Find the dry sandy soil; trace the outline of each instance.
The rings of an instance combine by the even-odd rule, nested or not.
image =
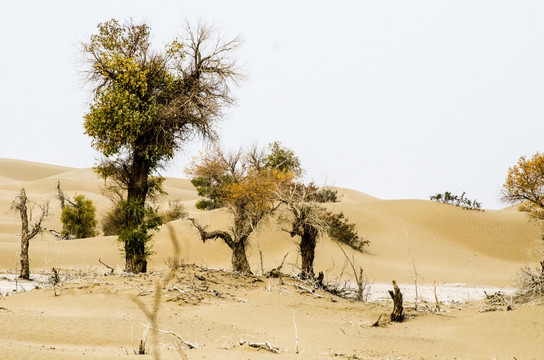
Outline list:
[[[153,355],[134,355],[149,323],[144,312],[156,302],[159,306],[157,327],[167,332],[158,333],[154,345],[151,331],[147,332],[148,349],[166,359],[329,359],[544,359],[544,305],[536,303],[515,307],[509,312],[504,305],[492,305],[483,300],[484,292],[511,287],[520,267],[537,264],[541,228],[514,209],[471,211],[423,200],[382,200],[352,190],[340,189],[341,202],[327,206],[344,212],[371,243],[365,253],[352,254],[355,262],[364,268],[372,289],[371,303],[352,302],[322,291],[308,292],[309,287],[288,276],[297,273],[298,256],[295,242],[271,221],[256,232],[249,249],[250,264],[257,275],[261,275],[259,249],[262,253],[265,272],[279,265],[284,255],[288,253],[283,278],[241,277],[230,273],[230,254],[228,248],[219,242],[202,244],[193,228],[184,220],[173,221],[156,233],[149,274],[130,276],[122,272],[123,258],[114,236],[61,242],[47,231],[31,242],[30,249],[31,271],[38,277],[31,283],[18,283],[19,292],[0,298],[0,359],[85,359],[153,358]],[[12,286],[18,261],[20,224],[16,214],[8,210],[19,188],[24,187],[30,199],[38,202],[51,199],[51,215],[45,223],[48,229],[61,230],[59,204],[55,197],[58,180],[67,195],[82,194],[94,200],[100,217],[111,204],[101,193],[102,181],[89,169],[77,169],[0,158],[0,255],[0,271],[7,279],[2,282]],[[203,212],[195,210],[196,193],[188,181],[168,178],[164,186],[169,194],[159,201],[164,209],[169,199],[180,199],[192,215],[211,227],[225,225],[229,219],[223,211]],[[350,268],[344,269],[345,258],[339,246],[325,237],[318,244],[315,268],[325,272],[328,281],[352,279]],[[399,282],[409,301],[414,287],[414,266],[425,302],[420,300],[418,312],[412,304],[406,304],[408,317],[406,322],[399,324],[388,322],[391,305],[386,291],[393,278]],[[182,264],[168,283],[163,282],[173,262],[173,240],[180,246]],[[250,343],[266,343],[278,349],[280,354],[252,347]],[[60,271],[61,283],[55,286],[49,284],[53,266]],[[431,312],[435,307],[432,289],[436,281],[440,312]],[[169,331],[198,347],[189,350]],[[99,263],[99,259],[115,268],[114,273]],[[370,326],[381,316],[379,327]],[[38,289],[22,292],[36,285]]]

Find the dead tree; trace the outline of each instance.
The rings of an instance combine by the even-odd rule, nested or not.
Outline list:
[[[12,203],[11,208],[19,213],[21,218],[21,248],[20,259],[21,267],[20,278],[29,280],[30,276],[29,258],[28,253],[29,243],[31,239],[44,230],[42,227],[42,223],[44,219],[48,214],[48,202],[46,202],[42,205],[38,205],[32,202],[30,204],[23,187]],[[39,207],[38,220],[31,224],[33,209],[36,205]]]
[[[58,181],[57,188],[57,196],[60,202],[61,209],[62,211],[65,207],[67,201],[70,205],[71,206],[75,206],[75,203],[71,201],[69,197],[66,196],[62,190],[60,185],[60,181]]]
[[[394,291],[389,290],[390,295],[393,300],[394,304],[393,312],[391,314],[391,321],[396,322],[403,322],[404,320],[403,307],[403,296],[398,286],[397,285],[395,279],[391,282],[393,283]]]

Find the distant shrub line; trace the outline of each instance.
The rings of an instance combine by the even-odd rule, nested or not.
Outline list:
[[[460,196],[454,195],[450,192],[446,191],[445,193],[438,193],[434,195],[430,196],[430,200],[440,202],[457,206],[465,209],[472,210],[482,210],[482,204],[475,199],[471,200],[465,197],[465,191]]]

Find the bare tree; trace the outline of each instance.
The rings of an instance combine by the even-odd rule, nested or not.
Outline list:
[[[48,214],[48,209],[49,205],[48,201],[41,205],[29,202],[24,187],[12,202],[11,209],[16,211],[20,214],[21,220],[21,248],[20,259],[21,267],[20,278],[29,280],[30,276],[29,255],[28,257],[29,242],[38,234],[43,231],[42,224],[43,221]],[[36,206],[37,206],[39,210],[37,216],[37,220],[32,223],[33,211]]]

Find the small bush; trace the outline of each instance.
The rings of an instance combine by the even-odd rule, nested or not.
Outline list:
[[[180,200],[174,200],[168,202],[168,209],[162,216],[164,220],[164,222],[168,222],[184,218],[187,216],[187,213],[184,206],[181,202]]]
[[[320,188],[316,193],[315,197],[315,201],[322,203],[338,202],[339,200],[338,192],[336,189],[328,188]]]
[[[82,195],[76,195],[74,198],[73,204],[64,207],[61,216],[61,221],[63,224],[63,228],[62,235],[78,238],[84,238],[96,236],[95,230],[97,225],[96,216],[96,210],[91,199],[87,199]]]

